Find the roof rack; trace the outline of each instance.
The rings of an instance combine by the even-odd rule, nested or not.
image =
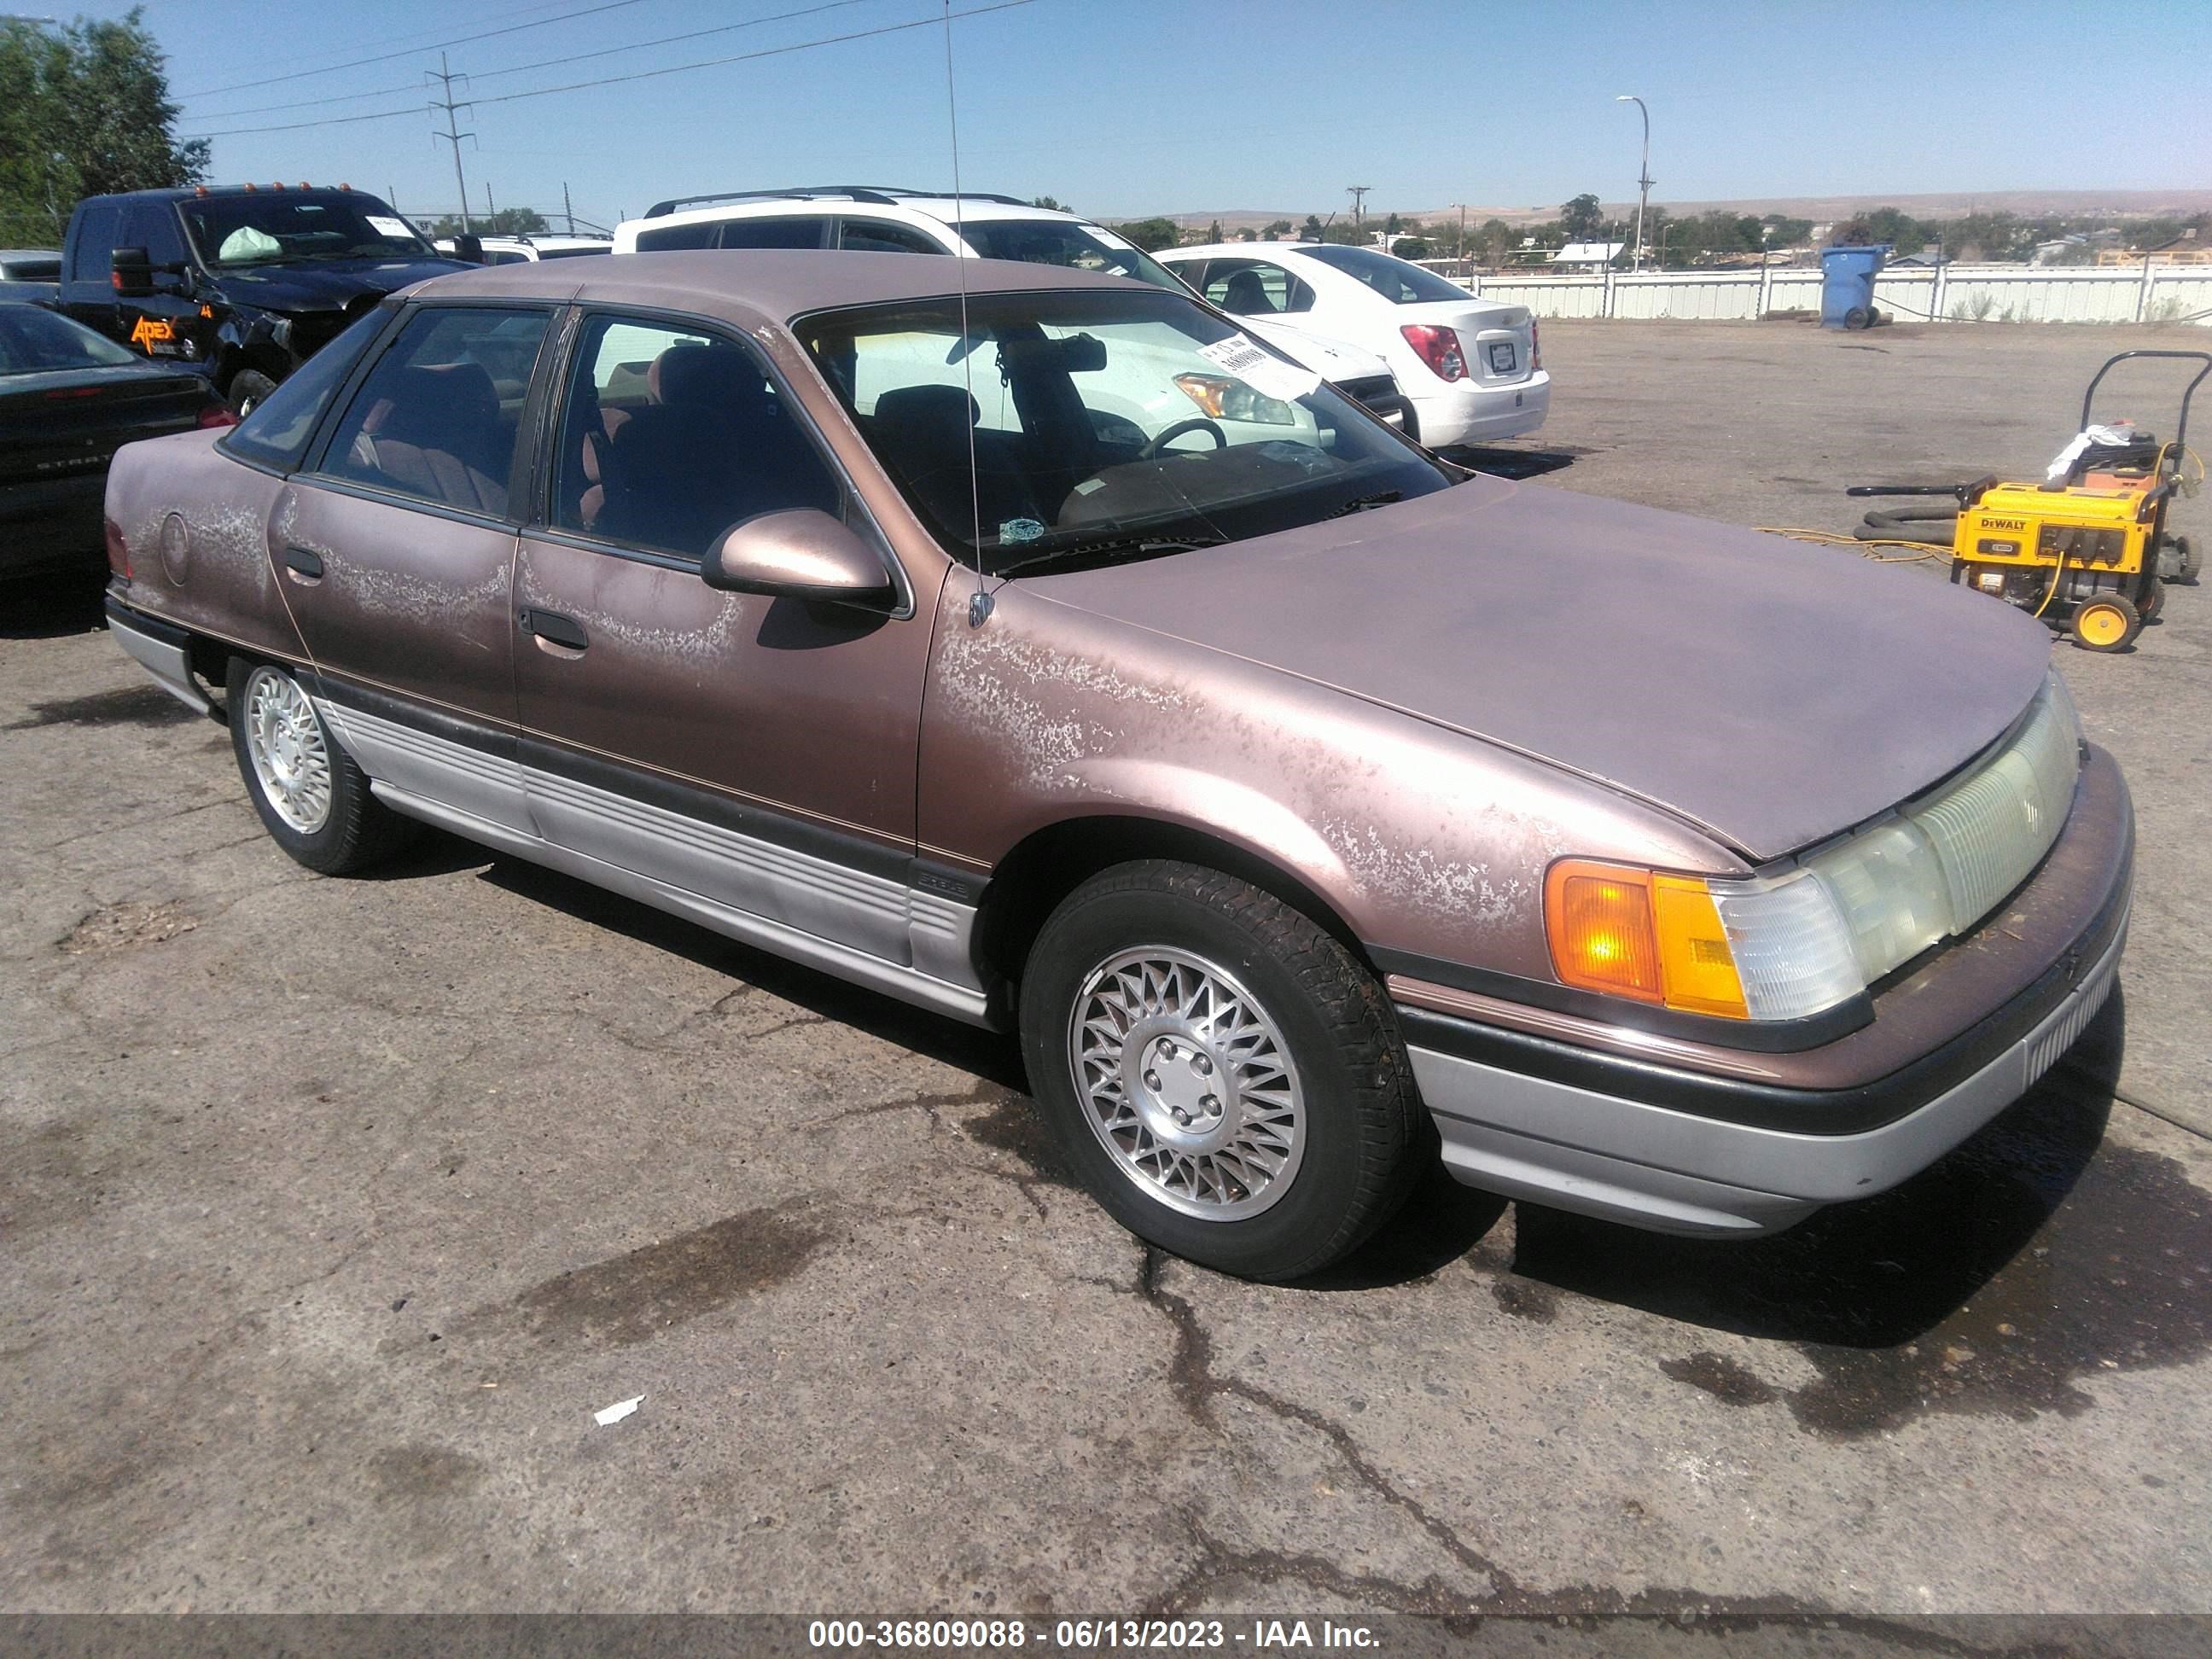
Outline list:
[[[892,185],[827,185],[727,192],[672,198],[654,204],[646,210],[645,218],[663,216],[682,209],[722,202],[785,199],[803,200],[831,198],[887,206],[901,197],[982,201],[1026,208],[1033,204],[1017,198],[991,192],[923,190]]]

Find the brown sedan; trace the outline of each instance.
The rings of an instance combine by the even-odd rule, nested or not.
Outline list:
[[[897,255],[729,252],[502,267],[430,281],[356,325],[228,434],[187,434],[125,449],[108,484],[113,634],[176,695],[228,721],[249,793],[277,842],[318,871],[359,869],[422,819],[884,992],[983,1025],[1018,1026],[1036,1098],[1102,1204],[1146,1239],[1232,1273],[1288,1279],[1338,1259],[1379,1224],[1435,1150],[1470,1184],[1668,1231],[1756,1234],[1911,1176],[2021,1094],[2078,1034],[2112,988],[2130,906],[2132,812],[2112,760],[2084,742],[2039,624],[1960,591],[1697,520],[1468,474],[1415,447],[1214,310],[1161,289],[1085,273]]]

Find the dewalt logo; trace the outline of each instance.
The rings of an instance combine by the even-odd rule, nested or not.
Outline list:
[[[174,325],[167,320],[142,316],[136,324],[130,337],[131,344],[143,347],[150,353],[155,343],[173,341],[174,336]]]
[[[2022,532],[2029,527],[2027,520],[2019,519],[1985,517],[1980,520],[1982,528],[1989,530]]]

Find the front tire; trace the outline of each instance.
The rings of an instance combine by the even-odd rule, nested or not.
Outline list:
[[[380,861],[405,841],[410,825],[372,796],[368,778],[333,738],[302,685],[283,667],[234,657],[227,677],[225,708],[239,769],[255,810],[272,838],[295,861],[327,875],[349,874]]]
[[[1023,973],[1020,1019],[1030,1082],[1065,1156],[1103,1206],[1138,1237],[1194,1262],[1249,1279],[1287,1281],[1317,1273],[1357,1248],[1400,1206],[1411,1186],[1430,1133],[1389,1002],[1381,988],[1335,938],[1273,896],[1217,870],[1151,860],[1113,867],[1077,889],[1044,924]]]

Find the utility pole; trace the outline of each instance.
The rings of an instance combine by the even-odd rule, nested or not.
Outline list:
[[[458,103],[452,99],[453,82],[456,78],[465,80],[465,76],[457,76],[448,71],[445,53],[441,53],[441,70],[427,73],[441,82],[443,99],[432,100],[428,107],[434,111],[443,110],[447,131],[432,136],[446,137],[452,146],[460,204],[460,234],[471,234],[467,195],[459,151],[461,138],[474,137],[473,133],[462,133],[456,130],[454,117],[458,108],[471,106],[465,100]]]
[[[1364,197],[1372,186],[1364,185],[1346,186],[1348,194],[1352,195],[1355,229],[1360,228],[1364,222]]]
[[[1637,103],[1643,118],[1643,145],[1639,172],[1639,198],[1632,269],[1640,270],[1644,241],[1644,228],[1649,191],[1654,180],[1649,175],[1649,121],[1648,108],[1640,96],[1631,94],[1617,95],[1616,101],[1632,101]]]

